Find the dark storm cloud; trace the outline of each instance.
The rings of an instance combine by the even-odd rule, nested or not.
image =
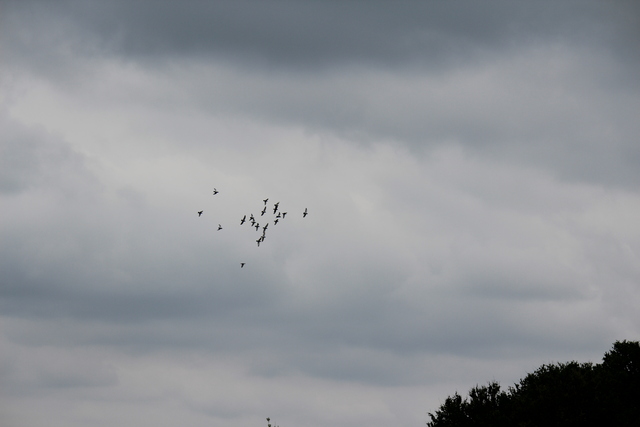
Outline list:
[[[104,49],[134,57],[222,56],[228,59],[245,59],[277,65],[311,67],[360,62],[385,64],[392,66],[408,62],[435,64],[463,61],[498,50],[518,49],[523,45],[563,39],[586,44],[600,44],[626,55],[634,55],[638,32],[635,27],[637,7],[631,2],[568,1],[562,2],[545,1],[532,3],[501,1],[447,3],[406,1],[394,2],[309,1],[203,1],[185,2],[69,1],[55,3],[23,2],[8,2],[9,16],[42,27],[40,37],[76,36],[69,48],[93,44],[92,48]],[[17,30],[19,40],[29,45],[34,39]]]
[[[87,76],[101,72],[76,58],[88,60],[106,55],[141,65],[147,74],[159,79],[169,90],[166,96],[167,108],[183,107],[182,102],[195,102],[213,114],[225,114],[302,127],[312,132],[337,134],[351,140],[372,141],[382,138],[406,145],[418,153],[451,143],[460,144],[473,154],[538,165],[565,179],[632,188],[640,177],[640,149],[634,140],[639,131],[634,112],[638,110],[640,56],[636,47],[640,42],[639,8],[635,2],[566,1],[562,2],[363,2],[289,1],[263,2],[156,2],[152,7],[146,2],[70,2],[52,4],[41,2],[10,2],[6,8],[4,47],[10,57],[27,63],[31,73],[57,75],[58,83],[84,88]]]

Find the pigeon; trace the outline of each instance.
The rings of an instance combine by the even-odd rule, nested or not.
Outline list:
[[[218,231],[222,229],[222,226],[219,224],[217,229]]]
[[[305,211],[303,213],[303,218],[307,216],[308,212],[307,213],[307,208],[305,208]]]
[[[202,211],[198,211],[198,216],[200,217],[202,215],[203,211],[201,210]]]
[[[241,262],[241,268],[243,268],[245,264],[244,262]]]
[[[243,225],[246,220],[246,216],[245,214],[241,220],[240,225]]]
[[[219,191],[215,188],[214,187],[213,194],[214,195],[215,195],[219,193]]]

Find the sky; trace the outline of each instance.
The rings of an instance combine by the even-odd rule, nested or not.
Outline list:
[[[2,1],[0,10],[0,424],[7,427],[266,426],[266,416],[281,427],[422,426],[448,395],[497,380],[505,389],[545,362],[599,362],[615,340],[640,340],[640,51],[640,8],[635,1],[193,1]],[[239,221],[252,213],[260,224],[258,231]]]

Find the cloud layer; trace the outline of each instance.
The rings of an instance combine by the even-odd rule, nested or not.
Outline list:
[[[0,424],[12,426],[260,425],[268,415],[280,426],[423,424],[427,415],[448,395],[494,379],[507,386],[544,362],[599,359],[615,339],[639,339],[640,262],[638,109],[638,9],[633,2],[541,2],[531,5],[497,2],[476,3],[244,2],[145,3],[144,2],[3,2],[0,29],[3,68],[0,74],[0,373]],[[251,214],[269,227],[259,248],[255,241],[261,234],[239,220]],[[273,202],[288,216],[274,224]],[[269,212],[260,217],[267,196]]]

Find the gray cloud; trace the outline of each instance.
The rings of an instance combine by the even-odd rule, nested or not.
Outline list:
[[[193,2],[187,5],[171,2],[162,2],[151,7],[146,4],[120,1],[104,2],[85,2],[70,1],[57,4],[55,8],[42,3],[9,3],[8,10],[18,16],[36,20],[47,29],[56,28],[54,35],[65,38],[76,30],[86,38],[79,45],[90,43],[101,49],[112,50],[133,56],[183,55],[219,55],[231,59],[255,59],[275,65],[279,63],[308,66],[326,65],[335,62],[370,62],[389,65],[410,61],[447,62],[451,58],[477,57],[493,50],[513,49],[524,44],[566,39],[592,46],[596,43],[614,47],[627,55],[632,52],[633,39],[638,37],[633,18],[637,8],[632,2],[618,2],[606,4],[601,2],[538,2],[534,5],[523,5],[505,1],[465,2],[455,7],[441,3],[427,4],[416,2],[370,2],[366,5],[356,2],[289,1]]]
[[[506,386],[544,362],[599,359],[614,339],[638,339],[640,320],[637,313],[640,245],[637,151],[637,6],[630,2],[445,3],[391,2],[154,2],[100,2],[3,2],[0,40],[5,66],[0,73],[0,343],[1,424],[6,425],[212,425],[259,425],[270,415],[281,425],[419,424],[449,394],[495,378]],[[238,223],[243,214],[259,214],[265,196],[290,214],[276,226],[272,214],[258,219],[271,224],[260,249],[254,240],[260,233]]]
[[[113,69],[104,70],[104,64],[92,62],[105,54],[141,65],[141,72],[158,80],[165,88],[150,94],[169,108],[197,104],[215,114],[228,114],[307,128],[310,132],[337,133],[351,139],[371,141],[383,138],[407,144],[418,151],[454,142],[487,157],[500,156],[526,164],[533,161],[565,179],[632,187],[638,178],[637,148],[633,141],[638,131],[634,113],[638,108],[637,57],[634,48],[640,39],[633,18],[639,14],[632,2],[546,3],[524,6],[508,2],[468,3],[457,9],[445,4],[424,4],[413,2],[359,4],[361,3],[303,2],[195,2],[187,6],[165,1],[151,8],[141,3],[119,2],[86,3],[66,2],[52,10],[36,3],[10,5],[8,22],[17,24],[27,18],[43,23],[40,32],[9,31],[7,49],[19,58],[25,52],[37,52],[34,61],[42,61],[49,51],[57,54],[30,68],[32,72],[47,68],[49,75],[61,74],[71,92],[83,75],[113,81]],[[115,95],[129,97],[129,88],[115,88]]]

